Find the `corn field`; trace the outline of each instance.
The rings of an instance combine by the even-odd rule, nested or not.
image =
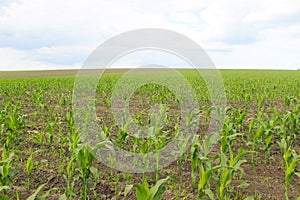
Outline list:
[[[210,120],[210,113],[215,109],[211,103],[205,81],[192,70],[180,70],[179,72],[188,80],[196,94],[199,105],[199,124],[198,131],[194,133],[190,146],[185,146],[184,139],[180,147],[185,151],[178,159],[166,167],[145,173],[131,173],[116,170],[105,165],[93,155],[98,146],[92,147],[83,144],[80,130],[76,127],[72,105],[72,98],[75,76],[53,76],[29,78],[0,78],[0,199],[62,199],[130,199],[147,200],[170,199],[229,199],[257,200],[262,199],[300,199],[300,71],[226,70],[220,71],[224,84],[227,102],[222,129],[217,143],[208,151],[212,138],[206,134]],[[95,99],[98,121],[103,131],[103,137],[117,146],[130,152],[141,153],[153,151],[157,152],[176,137],[180,116],[178,99],[168,88],[155,84],[146,84],[136,90],[130,99],[129,106],[130,113],[137,124],[145,126],[155,119],[164,116],[164,124],[158,124],[154,131],[157,135],[157,140],[136,138],[125,129],[128,122],[124,121],[122,126],[117,126],[111,110],[111,98],[114,88],[123,73],[105,73],[98,84]],[[159,102],[163,113],[150,114],[151,106]],[[161,159],[158,152],[155,163]],[[118,162],[111,156],[110,162]],[[163,76],[164,71],[155,72]]]

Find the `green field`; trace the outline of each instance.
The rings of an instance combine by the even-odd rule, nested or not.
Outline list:
[[[186,151],[179,158],[164,168],[145,173],[132,173],[119,171],[105,165],[90,152],[98,150],[82,144],[82,130],[75,125],[72,97],[76,71],[36,72],[0,72],[0,199],[123,199],[128,188],[133,187],[126,195],[125,199],[248,199],[300,199],[300,71],[242,70],[220,70],[226,93],[227,104],[224,110],[224,121],[218,142],[208,153],[201,151],[203,144],[210,145],[209,137],[205,135],[211,120],[210,115],[214,110],[205,82],[194,70],[180,70],[181,74],[187,79],[196,94],[199,104],[198,131],[193,133],[192,144],[186,147],[184,141],[180,147]],[[111,97],[118,81],[125,71],[115,71],[102,75],[96,91],[95,100],[97,120],[103,131],[103,137],[95,142],[110,141],[120,148],[136,153],[157,152],[178,136],[178,128],[180,121],[180,107],[177,97],[166,87],[155,84],[146,84],[136,90],[129,100],[129,109],[135,123],[145,127],[153,121],[156,115],[150,115],[151,106],[160,103],[166,115],[165,124],[155,129],[156,140],[136,138],[126,129],[126,120],[122,126],[117,126],[111,107]],[[166,77],[173,81],[177,80],[161,70],[136,73],[137,77],[154,75],[158,77]],[[116,162],[112,156],[111,162]]]

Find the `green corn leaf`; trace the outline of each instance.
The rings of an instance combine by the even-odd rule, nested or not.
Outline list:
[[[46,200],[48,196],[49,196],[51,192],[55,190],[59,190],[59,188],[51,188],[53,189],[49,189],[46,193],[36,199],[41,200]]]
[[[3,200],[12,200],[6,195],[0,194],[0,199]]]
[[[148,199],[150,195],[149,193],[149,189],[144,187],[143,185],[139,184],[135,184],[132,186],[136,188],[136,194],[137,200],[146,200]]]
[[[32,170],[33,166],[32,162],[33,158],[33,154],[31,154],[28,159],[26,165],[26,169],[28,174],[30,174]]]
[[[4,176],[4,166],[0,166],[0,175]]]
[[[244,182],[241,183],[236,187],[244,189],[248,187],[250,184],[244,181]]]
[[[205,189],[204,192],[211,200],[215,200],[215,197],[212,191],[210,190],[212,189]]]
[[[59,200],[67,200],[67,198],[66,194],[64,194],[60,196]]]
[[[39,186],[35,192],[30,196],[26,199],[28,200],[36,200],[36,199],[38,195],[48,183],[48,182],[45,183]]]
[[[208,177],[206,174],[205,170],[202,163],[200,163],[200,180],[198,184],[198,190],[199,190],[203,189],[207,181]]]
[[[2,174],[4,177],[8,177],[9,171],[10,166],[6,165],[4,166],[3,166],[2,170]]]
[[[133,187],[133,185],[126,185],[124,192],[124,197],[126,197]]]
[[[289,174],[293,173],[295,168],[297,165],[297,164],[300,160],[298,159],[294,159],[290,165],[288,166],[287,171]]]
[[[151,199],[154,200],[160,200],[162,195],[165,191],[166,189],[166,185],[169,179],[169,177],[167,177],[167,178],[159,180],[154,187],[153,186],[150,190]]]
[[[9,190],[12,189],[8,186],[0,186],[0,191],[5,190]]]

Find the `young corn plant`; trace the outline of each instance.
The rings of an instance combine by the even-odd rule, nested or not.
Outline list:
[[[176,122],[175,127],[174,134],[176,138],[178,141],[178,148],[180,152],[180,153],[185,152],[186,148],[187,147],[189,138],[184,136],[183,134],[180,134],[181,129],[180,131],[179,124],[177,123]],[[187,155],[183,153],[180,157],[177,162],[179,167],[180,173],[180,175],[183,169],[183,162],[185,158],[185,155]]]
[[[28,158],[25,166],[27,173],[27,188],[30,189],[30,178],[33,167],[33,154],[31,154]]]
[[[265,129],[264,133],[265,137],[264,142],[264,150],[266,155],[266,159],[270,158],[271,154],[271,151],[272,141],[275,136],[276,131],[277,132],[280,132],[280,126],[279,126],[276,124],[279,119],[278,114],[275,114],[275,118],[274,116],[271,120],[268,120],[267,124],[266,124],[264,129]],[[276,110],[275,112],[277,112]]]
[[[194,137],[191,147],[190,157],[191,161],[191,171],[192,185],[192,189],[196,188],[195,187],[196,181],[197,176],[196,175],[197,170],[199,161],[199,153],[201,149],[201,145],[199,141],[199,137],[198,135]]]
[[[159,164],[161,149],[170,141],[166,139],[165,133],[164,133],[161,131],[166,121],[166,115],[167,107],[160,105],[160,109],[158,114],[155,113],[151,114],[151,119],[150,121],[151,125],[149,129],[148,135],[150,138],[148,139],[149,143],[148,145],[150,146],[154,146],[155,150],[156,166],[156,181],[160,180],[159,179]]]
[[[176,123],[174,132],[175,136],[178,141],[179,148],[180,154],[182,154],[178,160],[179,170],[180,168],[180,174],[183,169],[182,167],[183,163],[183,159],[184,160],[187,158],[188,154],[186,153],[185,152],[187,148],[190,141],[191,140],[192,144],[194,143],[196,149],[192,149],[192,152],[193,150],[195,157],[198,152],[199,152],[197,148],[200,148],[199,138],[200,137],[196,136],[193,138],[188,136],[184,134],[180,134],[181,131],[190,131],[193,127],[198,125],[197,122],[199,116],[200,110],[197,114],[191,111],[187,112],[185,128],[182,130],[179,129],[179,125],[180,124]]]
[[[161,150],[169,141],[163,138],[163,137],[159,137],[161,138],[158,138],[154,141],[153,142],[155,147],[155,151],[156,167],[156,171],[155,169],[156,175],[156,181],[160,180],[159,179],[159,165]]]
[[[221,151],[220,162],[220,167],[222,167],[218,170],[219,176],[218,195],[218,199],[221,200],[226,199],[228,198],[227,193],[229,193],[229,195],[232,189],[230,185],[232,181],[235,176],[236,172],[240,172],[242,178],[244,175],[244,171],[241,165],[247,161],[241,158],[248,154],[252,154],[254,152],[252,151],[247,151],[242,147],[239,148],[236,156],[234,156],[233,152],[231,147],[229,147],[229,160],[223,151],[222,153]],[[246,182],[242,182],[238,187],[242,187],[247,186]],[[225,191],[227,188],[227,192],[226,194]]]
[[[49,138],[50,148],[53,150],[54,133],[55,127],[55,123],[53,122],[51,122],[48,124],[47,131],[49,134]]]
[[[139,184],[127,185],[124,192],[124,196],[126,197],[129,192],[133,187],[136,188],[136,196],[137,200],[160,200],[166,189],[167,184],[169,179],[169,177],[165,178],[158,181],[157,181],[155,185],[151,188],[150,189],[147,181],[145,178],[142,184]]]
[[[211,199],[215,199],[213,192],[210,187],[210,181],[212,177],[214,177],[215,172],[221,167],[223,167],[219,165],[215,166],[213,164],[219,156],[220,155],[215,155],[209,158],[209,154],[214,143],[215,144],[217,140],[218,142],[218,134],[210,134],[204,138],[203,144],[201,147],[201,153],[199,150],[197,146],[200,146],[200,144],[196,142],[196,149],[195,146],[195,142],[194,145],[195,150],[191,152],[195,155],[191,158],[195,161],[192,161],[192,168],[195,168],[191,171],[196,171],[195,167],[197,167],[198,165],[199,171],[198,194],[198,199],[202,199],[206,196],[207,196]]]
[[[251,144],[252,148],[252,150],[253,152],[257,150],[259,145],[260,143],[261,145],[262,137],[263,136],[265,129],[264,131],[264,127],[263,125],[259,125],[258,129],[254,131],[253,132],[253,141],[248,144]],[[253,153],[252,156],[251,162],[254,166],[254,159],[255,161],[254,155]]]
[[[33,159],[35,154],[39,152],[41,152],[41,150],[36,150],[38,151],[33,152],[28,158],[26,162],[25,168],[27,173],[27,188],[30,189],[30,177],[32,172],[33,166]]]
[[[235,131],[233,123],[227,122],[227,123],[225,122],[223,126],[223,129],[220,140],[221,144],[221,151],[225,153],[227,153],[229,151],[229,147],[233,146],[233,142],[237,140],[239,136],[242,136],[242,134],[238,133],[236,133],[236,129]]]
[[[20,135],[20,130],[25,127],[25,126],[27,115],[22,114],[20,110],[21,110],[19,103],[14,105],[11,105],[11,108],[8,108],[7,111],[8,113],[5,119],[5,125],[7,125],[7,129],[9,132],[6,138],[6,141],[4,145],[6,149],[13,149],[14,147],[13,143],[19,142]]]
[[[12,171],[13,159],[14,153],[12,152],[6,152],[5,149],[2,153],[2,159],[0,162],[0,187],[2,187],[3,194],[6,195],[7,187],[9,186],[10,182],[10,176]]]
[[[75,177],[72,181],[72,178],[75,172],[75,161],[76,157],[74,157],[68,162],[67,167],[67,175],[63,174],[63,177],[66,181],[66,185],[67,183],[66,190],[65,188],[68,197],[71,197],[76,195],[74,191],[74,188],[75,182],[78,178],[79,177]]]
[[[291,181],[293,177],[293,175],[298,175],[296,176],[300,177],[300,173],[295,172],[295,169],[297,165],[300,161],[300,159],[299,155],[297,155],[295,151],[289,148],[284,154],[285,166],[285,199],[288,200],[288,189]]]
[[[91,173],[90,169],[92,166],[92,164],[95,159],[94,155],[92,154],[90,149],[88,149],[90,148],[85,146],[78,149],[78,150],[76,159],[79,166],[78,172],[79,170],[80,174],[80,178],[82,185],[81,197],[84,199],[87,199],[87,195],[89,190],[89,185],[88,181]]]
[[[78,148],[80,140],[80,133],[79,135],[78,131],[73,130],[75,131],[71,133],[73,134],[69,135],[68,141],[69,139],[69,151],[70,151],[72,156],[74,157],[76,155],[76,151]]]
[[[76,155],[76,160],[78,164],[79,168],[76,170],[78,170],[80,174],[79,178],[81,182],[82,186],[81,191],[81,196],[83,199],[87,199],[87,195],[89,190],[89,177],[90,179],[92,165],[95,160],[95,157],[94,157],[99,149],[100,148],[106,147],[109,142],[105,141],[102,141],[93,147],[87,146],[89,145],[82,146],[78,146],[78,148],[76,150],[77,154]]]
[[[211,189],[210,185],[210,181],[214,174],[218,169],[222,167],[223,166],[213,166],[213,161],[218,157],[217,155],[211,158],[207,158],[202,157],[200,161],[199,159],[199,171],[200,177],[199,175],[198,190],[198,199],[205,199],[203,198],[207,195],[211,200],[215,199],[213,192]]]
[[[211,165],[209,164],[210,162],[208,156],[208,155],[210,152],[212,144],[214,143],[216,138],[212,137],[216,135],[212,134],[207,136],[206,136],[203,142],[203,147],[201,144],[199,135],[194,136],[191,146],[190,154],[191,164],[191,171],[192,185],[192,189],[196,188],[195,187],[196,181],[197,176],[196,175],[199,164],[200,162],[200,165],[202,164],[201,161],[208,161],[208,163],[206,164]],[[202,165],[202,170],[204,169]],[[200,166],[200,170],[201,170],[201,166]],[[211,168],[210,166],[207,168]]]
[[[45,139],[45,132],[43,131],[39,131],[38,140],[41,147],[42,147],[42,145]]]
[[[288,195],[288,191],[290,183],[294,175],[296,175],[300,177],[300,173],[295,172],[295,169],[297,165],[300,161],[300,156],[294,151],[296,150],[292,150],[290,146],[288,146],[286,141],[283,138],[280,144],[281,145],[280,147],[282,151],[283,149],[283,157],[285,161],[285,200],[287,200],[289,199]]]
[[[52,188],[43,193],[43,190],[47,185],[52,178],[50,178],[47,182],[39,186],[32,195],[27,198],[26,200],[44,200],[48,199],[48,196],[50,196],[51,192],[56,190],[60,190],[57,188]],[[59,200],[66,200],[66,196],[65,195],[61,195],[59,198]]]

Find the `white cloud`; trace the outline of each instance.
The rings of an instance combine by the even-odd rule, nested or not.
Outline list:
[[[54,69],[73,69],[77,67],[80,67],[79,63],[77,64],[72,65],[54,64],[46,62],[39,61],[35,58],[36,54],[29,52],[17,50],[9,48],[0,48],[0,69],[3,70],[7,70],[11,71],[18,70],[33,70]]]
[[[73,0],[60,1],[56,0],[15,0],[11,1],[0,0],[0,69],[27,69],[49,67],[55,68],[79,66],[93,49],[110,37],[129,30],[140,28],[164,28],[179,32],[198,42],[212,57],[217,66],[254,67],[268,67],[272,68],[289,66],[291,68],[300,64],[299,56],[300,44],[299,38],[300,28],[300,5],[298,1],[290,0],[272,0],[235,1],[231,0],[225,1],[218,0],[212,1],[204,0],[183,2],[179,0],[153,1],[146,1],[130,0],[126,1],[116,0],[109,1],[89,0],[85,1]]]
[[[287,1],[279,0],[272,1],[268,0],[265,0],[260,7],[260,9],[258,9],[253,12],[246,17],[246,20],[252,23],[255,23],[259,25],[266,26],[283,26],[281,25],[287,26],[296,22],[300,22],[300,6],[298,1],[291,0]]]

